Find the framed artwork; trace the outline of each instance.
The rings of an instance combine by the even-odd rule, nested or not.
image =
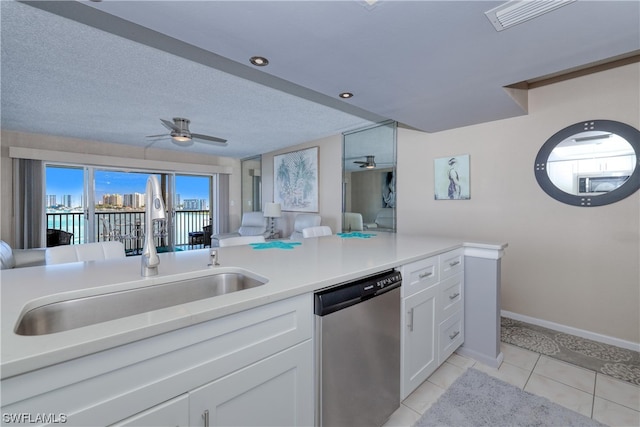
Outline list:
[[[300,150],[274,156],[274,203],[280,203],[283,211],[308,212],[319,212],[318,199],[318,146],[306,149]]]
[[[434,198],[437,200],[466,200],[470,199],[470,192],[469,155],[459,155],[450,157],[440,158],[434,160]]]

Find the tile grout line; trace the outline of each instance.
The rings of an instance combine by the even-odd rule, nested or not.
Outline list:
[[[533,374],[533,373],[539,362],[542,355],[540,354],[538,354],[536,361],[533,365],[525,383],[522,389],[524,391]]]

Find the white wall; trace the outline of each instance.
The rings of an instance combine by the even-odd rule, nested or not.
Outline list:
[[[337,135],[298,145],[279,151],[267,153],[262,156],[263,190],[263,204],[272,201],[274,188],[273,183],[273,156],[292,151],[318,146],[319,150],[319,213],[322,217],[322,225],[330,226],[334,233],[340,231],[338,228],[341,224],[342,201],[342,191],[341,187],[342,177],[342,135]],[[297,212],[283,212],[281,217],[276,222],[276,228],[281,230],[284,237],[288,237],[293,231],[293,225]]]
[[[549,197],[537,184],[534,174],[534,160],[539,149],[550,136],[568,125],[591,119],[618,120],[640,129],[640,63],[622,67],[534,89],[529,92],[529,115],[432,134],[402,129],[398,131],[398,232],[454,236],[472,240],[507,242],[509,246],[502,263],[502,309],[523,315],[636,343],[640,342],[640,192],[612,205],[587,208],[565,205]],[[433,159],[461,154],[470,154],[471,201],[435,200],[433,196]]]

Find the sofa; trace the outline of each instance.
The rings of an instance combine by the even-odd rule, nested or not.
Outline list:
[[[69,245],[46,248],[24,249],[13,249],[4,241],[0,240],[0,267],[2,270],[7,269],[45,265],[59,264],[72,262],[93,261],[117,258],[123,258],[126,256],[124,246],[121,242],[113,241],[91,243],[75,245]]]

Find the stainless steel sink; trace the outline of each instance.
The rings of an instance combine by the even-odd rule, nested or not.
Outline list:
[[[44,335],[73,329],[195,301],[256,287],[265,284],[266,280],[254,278],[244,274],[235,272],[213,274],[208,276],[129,290],[91,296],[57,302],[37,307],[23,314],[16,325],[15,333],[21,335]]]

